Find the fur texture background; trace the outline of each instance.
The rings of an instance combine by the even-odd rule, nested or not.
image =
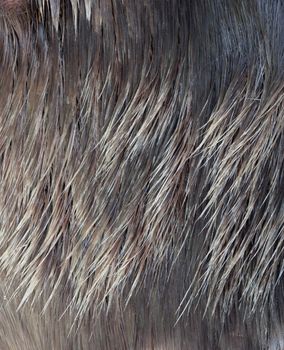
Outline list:
[[[283,349],[283,304],[284,148],[284,0],[90,0],[80,1],[38,0],[7,7],[7,2],[0,2],[0,259],[1,284],[0,350],[61,349],[188,349],[192,350],[227,349]]]

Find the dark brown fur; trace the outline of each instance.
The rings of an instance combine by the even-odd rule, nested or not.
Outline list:
[[[283,301],[284,153],[284,5],[283,0],[228,1],[224,0],[92,0],[77,1],[39,0],[24,3],[21,11],[9,11],[2,5],[0,20],[0,209],[1,216],[0,255],[1,286],[0,350],[176,349],[207,350],[283,349]]]

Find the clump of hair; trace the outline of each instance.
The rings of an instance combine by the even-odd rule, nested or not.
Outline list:
[[[283,298],[284,157],[284,43],[283,39],[284,9],[282,0],[225,1],[169,0],[85,0],[75,1],[43,0],[22,2],[22,11],[7,10],[7,0],[0,4],[0,257],[2,315],[0,319],[0,347],[7,350],[44,349],[159,349],[281,349]]]

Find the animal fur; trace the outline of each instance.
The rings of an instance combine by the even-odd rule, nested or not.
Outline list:
[[[19,7],[8,1],[0,2],[0,253],[1,291],[0,350],[122,350],[126,349],[211,350],[283,349],[284,193],[284,0],[65,0],[41,0],[24,2],[19,0]]]

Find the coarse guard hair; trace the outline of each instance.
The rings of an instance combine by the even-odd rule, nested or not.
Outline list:
[[[284,114],[284,0],[0,0],[0,344],[0,350],[284,350]]]

